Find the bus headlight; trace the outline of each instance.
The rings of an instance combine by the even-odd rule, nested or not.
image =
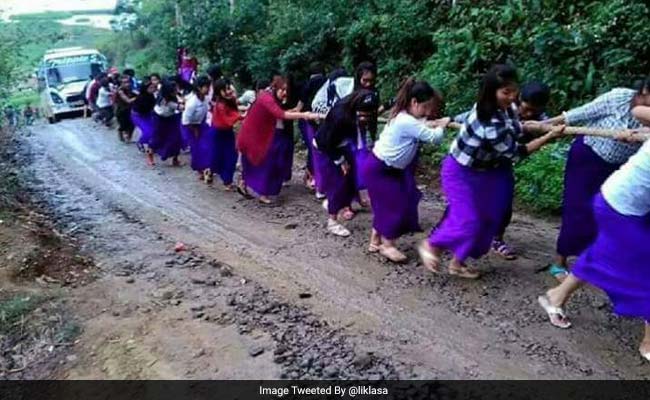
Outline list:
[[[60,105],[64,104],[64,103],[63,99],[56,93],[52,92],[50,94],[52,101],[56,104]]]

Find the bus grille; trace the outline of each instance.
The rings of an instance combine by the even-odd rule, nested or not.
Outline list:
[[[80,93],[79,95],[68,96],[65,101],[69,104],[78,104],[83,103],[83,97]]]

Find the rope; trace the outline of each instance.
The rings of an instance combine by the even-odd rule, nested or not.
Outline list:
[[[614,138],[621,133],[632,133],[636,131],[628,129],[606,129],[581,127],[567,126],[564,131],[564,135],[579,135],[603,137],[610,138]],[[535,125],[530,125],[526,127],[526,131],[536,134],[545,134],[552,130],[554,126],[549,124],[539,123]],[[637,141],[644,141],[650,139],[650,130],[644,130],[634,133],[633,138]],[[448,126],[449,129],[461,129],[462,124],[455,122],[451,122]],[[384,123],[388,122],[388,118],[378,118],[378,121]]]

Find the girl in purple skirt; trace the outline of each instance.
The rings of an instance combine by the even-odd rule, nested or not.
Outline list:
[[[513,162],[523,158],[538,150],[545,144],[562,135],[563,127],[557,127],[553,131],[526,144],[519,143],[523,136],[524,129],[517,116],[515,104],[518,94],[517,73],[513,66],[506,65],[496,65],[485,74],[482,80],[477,102],[463,124],[457,137],[451,146],[450,153],[443,161],[441,173],[442,185],[448,204],[447,210],[437,227],[418,248],[424,266],[433,273],[440,273],[441,254],[447,249],[453,255],[448,268],[449,274],[470,279],[477,279],[480,275],[478,271],[465,265],[468,257],[478,259],[488,252],[512,201],[513,192],[509,184],[513,173]]]
[[[261,92],[248,111],[237,138],[237,149],[242,153],[242,180],[236,190],[244,197],[250,198],[249,187],[259,195],[259,201],[264,204],[270,204],[272,201],[270,197],[279,195],[286,176],[286,159],[287,153],[284,147],[286,142],[283,136],[283,120],[309,119],[314,120],[318,118],[317,114],[292,111],[286,111],[281,108],[281,104],[287,99],[287,79],[281,76],[276,76],[268,89]]]
[[[232,83],[227,79],[219,79],[214,82],[215,104],[212,113],[212,127],[214,131],[215,149],[215,155],[213,159],[213,169],[220,177],[224,185],[226,191],[231,191],[233,187],[233,179],[238,158],[238,154],[235,145],[235,138],[234,127],[242,118],[238,108],[236,94]]]
[[[178,158],[182,145],[182,141],[180,125],[181,119],[181,109],[177,97],[177,88],[175,82],[167,80],[162,83],[154,110],[153,123],[153,133],[150,145],[152,152],[146,155],[150,165],[154,164],[154,153],[158,154],[163,161],[171,157],[173,166],[182,166]]]
[[[207,76],[200,76],[196,80],[192,93],[188,95],[182,115],[182,129],[188,140],[191,151],[191,168],[198,173],[200,179],[203,179],[206,184],[212,183],[213,178],[212,163],[215,152],[215,142],[210,127],[206,122],[206,117],[208,112],[210,99],[207,96],[210,90],[211,83]]]
[[[614,306],[614,311],[621,316],[641,318],[645,320],[645,333],[639,348],[640,354],[650,362],[650,262],[650,248],[647,244],[650,240],[650,141],[647,141],[626,163],[606,180],[593,202],[593,210],[598,232],[595,240],[577,260],[570,273],[562,283],[538,298],[539,304],[544,308],[552,325],[561,328],[569,328],[571,324],[564,312],[563,308],[576,290],[585,282],[601,289],[608,295]],[[650,107],[635,107],[634,112],[639,114],[641,119],[650,125]],[[634,134],[620,134],[619,138],[626,142],[634,141]]]
[[[354,155],[350,144],[355,142],[360,131],[365,130],[373,112],[377,110],[378,100],[376,94],[372,90],[361,89],[345,97],[337,102],[329,112],[324,122],[320,125],[314,141],[314,154],[315,168],[319,169],[322,175],[324,189],[327,196],[327,206],[329,217],[327,227],[328,232],[338,236],[345,237],[350,236],[350,231],[338,222],[338,213],[350,208],[352,201],[357,197]]]
[[[153,112],[156,102],[154,93],[157,91],[157,85],[147,77],[141,86],[141,90],[133,104],[131,111],[131,118],[134,124],[140,131],[140,136],[137,143],[141,152],[151,153],[151,149],[149,147],[153,132]]]
[[[421,198],[421,193],[417,188],[414,175],[419,142],[439,143],[443,140],[444,128],[450,121],[449,117],[438,121],[425,121],[428,116],[437,115],[442,100],[440,95],[426,82],[409,78],[400,89],[389,121],[371,152],[361,165],[361,175],[372,200],[373,220],[373,227],[368,251],[372,253],[377,252],[395,263],[403,262],[408,258],[395,247],[395,240],[405,234],[421,230],[418,219],[418,204]]]
[[[562,223],[557,243],[557,254],[555,262],[550,266],[550,273],[560,281],[568,275],[568,258],[582,253],[596,238],[597,230],[592,208],[593,200],[605,180],[639,149],[639,143],[623,143],[612,138],[594,137],[579,137],[574,140],[569,153],[565,170],[562,215]],[[650,79],[646,79],[637,91],[625,88],[617,88],[600,96],[590,103],[566,112],[562,115],[545,121],[549,123],[564,123],[570,125],[582,125],[593,128],[618,129],[638,129],[642,124],[630,113],[633,107],[643,105],[650,105]]]

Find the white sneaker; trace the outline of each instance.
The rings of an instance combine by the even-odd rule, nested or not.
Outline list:
[[[336,221],[329,219],[328,222],[327,227],[327,231],[334,235],[342,237],[347,237],[351,235],[350,231],[347,229],[342,225]]]
[[[328,211],[328,201],[326,198],[322,203],[322,207],[327,211]]]
[[[317,200],[322,200],[326,198],[326,195],[322,193],[317,191],[315,195]]]

